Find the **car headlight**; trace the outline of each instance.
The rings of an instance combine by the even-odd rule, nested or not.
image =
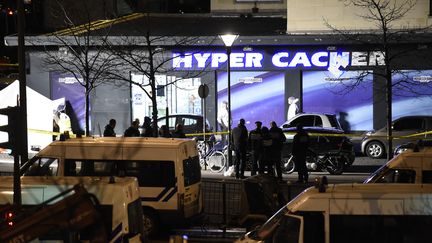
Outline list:
[[[366,136],[370,136],[374,134],[375,132],[376,131],[372,130],[365,133]]]

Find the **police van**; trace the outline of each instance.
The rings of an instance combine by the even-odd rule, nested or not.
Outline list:
[[[416,152],[405,152],[401,153],[385,164],[367,178],[363,183],[432,183],[432,150],[427,149],[422,151]]]
[[[169,225],[186,223],[200,216],[203,208],[201,191],[201,172],[195,140],[186,139],[131,137],[100,137],[98,138],[78,138],[61,141],[55,141],[39,152],[29,163],[33,167],[28,170],[27,174],[65,176],[132,176],[138,178],[139,190],[143,212],[145,234],[149,235],[155,233],[161,225]]]
[[[100,206],[100,212],[102,213],[103,223],[109,234],[109,242],[141,242],[143,234],[142,213],[138,189],[138,184],[136,178],[130,177],[111,177],[41,177],[34,176],[30,177],[21,177],[21,190],[22,206],[27,207],[33,205],[40,205],[48,201],[52,198],[71,189],[78,184],[83,185],[86,190],[98,199]],[[13,177],[9,176],[2,176],[0,182],[0,205],[13,204]],[[43,236],[51,240],[61,240],[67,232],[58,232],[54,230],[47,236]],[[72,192],[63,195],[50,203],[54,203],[66,197],[72,193]],[[60,224],[65,222],[60,222],[61,217],[57,215]],[[56,217],[55,212],[50,217]],[[31,218],[33,214],[29,216]]]
[[[391,243],[395,242],[402,243],[424,243],[431,242],[430,233],[430,227],[432,223],[432,185],[426,184],[393,184],[339,184],[326,187],[308,188],[275,213],[263,226],[246,234],[235,242],[248,242],[303,243],[361,243],[368,242]]]

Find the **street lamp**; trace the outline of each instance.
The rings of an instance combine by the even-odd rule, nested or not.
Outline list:
[[[219,36],[222,40],[226,48],[227,60],[227,68],[228,80],[227,85],[228,107],[228,162],[226,166],[226,170],[228,170],[229,165],[231,164],[232,158],[231,136],[231,121],[232,123],[231,114],[231,93],[230,66],[230,60],[231,48],[234,42],[238,37],[238,35],[232,34],[224,34],[226,35],[221,35]]]

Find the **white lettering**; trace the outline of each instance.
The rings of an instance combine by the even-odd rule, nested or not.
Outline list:
[[[282,62],[282,58],[287,58],[289,57],[289,53],[287,52],[279,52],[275,54],[274,54],[272,58],[272,62],[274,66],[282,68],[284,67],[288,67],[288,61],[284,62],[283,60]]]
[[[227,61],[227,59],[228,59],[226,54],[224,53],[213,53],[212,56],[211,67],[214,68],[218,68],[220,63],[223,63]]]
[[[376,52],[371,52],[369,56],[369,66],[384,65],[385,65],[385,63],[384,56],[385,56],[383,52],[379,51],[374,51]]]
[[[197,60],[197,64],[198,68],[204,68],[208,59],[209,58],[211,54],[210,53],[206,53],[200,54],[201,53],[198,53],[194,54],[195,59]]]
[[[322,56],[323,57],[327,57],[328,59],[328,52],[318,52],[314,54],[313,54],[311,58],[311,61],[314,66],[320,67],[324,67],[328,66],[328,61],[321,61]]]
[[[366,66],[367,64],[367,52],[352,52],[352,56],[351,65],[354,66]]]
[[[305,67],[310,67],[311,65],[311,64],[306,53],[304,52],[297,52],[294,56],[290,63],[289,62],[289,67],[297,67],[299,65],[303,65]]]
[[[260,53],[246,53],[245,62],[245,67],[262,67],[262,63],[261,62],[263,59],[263,55]]]
[[[329,65],[328,69],[334,76],[339,77],[343,74],[343,71],[340,70],[341,67],[346,68],[349,64],[349,52],[344,52],[340,53],[336,52],[331,52],[330,54],[330,58]]]
[[[191,68],[192,66],[192,55],[189,53],[182,55],[179,53],[173,53],[173,67],[176,68],[181,68],[183,63],[183,68]]]
[[[230,58],[230,63],[231,67],[238,67],[236,68],[244,67],[244,58],[245,54],[243,53],[231,53]]]

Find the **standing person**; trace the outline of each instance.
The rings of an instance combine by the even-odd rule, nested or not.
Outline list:
[[[172,135],[173,138],[186,138],[186,136],[183,130],[183,125],[180,123],[179,122],[176,126],[175,130]]]
[[[166,125],[162,125],[159,130],[159,137],[163,137],[170,138],[172,137],[172,135],[169,130],[167,126]]]
[[[141,136],[146,137],[154,137],[153,130],[150,117],[145,116],[144,119],[144,121],[142,127],[142,132]]]
[[[242,119],[240,119],[239,124],[232,131],[232,145],[233,143],[236,158],[235,159],[235,169],[236,177],[237,179],[241,179],[245,178],[244,173],[246,162],[247,143],[248,141],[248,133],[247,129],[245,125],[245,121],[242,117]]]
[[[272,151],[273,151],[272,155],[273,163],[276,169],[277,175],[279,181],[282,181],[282,176],[281,161],[283,144],[286,140],[286,138],[281,128],[277,127],[276,121],[272,121],[270,124],[271,128],[270,126],[269,132],[271,136],[273,141],[272,146]]]
[[[126,129],[124,133],[124,137],[138,137],[140,136],[139,127],[139,121],[135,120],[134,120],[129,128]]]
[[[298,183],[307,183],[308,181],[308,173],[306,165],[306,157],[308,149],[309,143],[309,137],[308,133],[304,130],[302,125],[298,123],[297,128],[297,132],[293,139],[292,150],[293,159],[298,172]]]
[[[105,137],[116,137],[116,134],[114,130],[116,125],[116,120],[114,119],[110,119],[108,124],[105,127],[103,135]]]
[[[219,125],[222,132],[227,132],[228,130],[229,115],[228,106],[228,102],[224,100],[218,110],[218,112],[217,121]],[[221,137],[223,143],[225,143],[227,140],[227,134],[222,134]]]
[[[262,138],[261,133],[262,133],[261,129],[262,123],[261,121],[256,121],[255,123],[256,127],[254,130],[250,131],[248,141],[249,146],[251,150],[252,157],[252,161],[251,176],[256,175],[257,172],[259,168],[259,165],[262,152],[261,140]]]
[[[272,149],[273,140],[269,132],[269,131],[268,127],[264,126],[261,131],[261,140],[262,152],[260,160],[259,174],[263,174],[265,170],[267,173],[273,175],[274,173],[272,155],[273,152]]]

